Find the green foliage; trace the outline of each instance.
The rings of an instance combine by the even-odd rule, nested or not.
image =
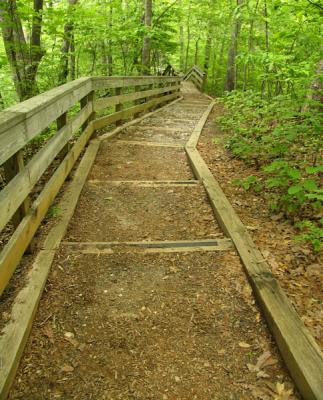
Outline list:
[[[248,190],[252,189],[256,192],[260,192],[262,188],[261,182],[260,181],[258,177],[254,176],[248,176],[248,177],[242,180],[241,179],[237,179],[233,180],[233,184],[241,186],[244,189],[248,191]]]
[[[49,216],[53,218],[57,218],[61,213],[62,209],[55,205],[52,205],[49,209],[48,214],[49,212]]]
[[[269,101],[252,92],[234,92],[223,98],[227,111],[224,117],[219,118],[218,122],[224,130],[231,133],[227,140],[226,145],[233,154],[248,163],[256,166],[263,176],[263,187],[273,210],[282,212],[293,221],[300,221],[296,226],[306,231],[300,237],[311,242],[315,250],[319,247],[317,243],[320,230],[315,217],[322,208],[323,192],[320,186],[323,169],[321,154],[323,139],[319,128],[322,115],[318,106],[306,112],[300,111],[300,104],[296,101],[287,96],[277,96]],[[254,189],[259,191],[263,188],[259,183],[259,178],[252,175],[243,180],[235,181],[246,190]]]
[[[299,222],[295,225],[301,232],[300,234],[296,236],[296,240],[297,240],[304,241],[302,240],[308,241],[312,244],[315,251],[320,251],[322,247],[323,233],[323,219],[319,219],[321,220],[317,223],[309,220],[306,220]]]

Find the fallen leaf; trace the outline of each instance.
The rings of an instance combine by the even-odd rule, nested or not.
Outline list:
[[[70,332],[65,332],[64,335],[65,338],[74,338],[75,334],[74,336],[74,333]]]
[[[292,392],[294,391],[285,389],[285,387],[284,383],[281,383],[277,382],[276,385],[276,389],[277,395],[275,395],[274,400],[291,400],[291,395],[294,393]]]
[[[245,342],[239,342],[239,347],[243,348],[247,348],[246,349],[251,347],[251,345]]]
[[[65,373],[73,372],[74,370],[74,369],[71,365],[65,364],[61,369],[62,372],[67,372]]]

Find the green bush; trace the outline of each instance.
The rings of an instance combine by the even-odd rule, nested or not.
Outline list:
[[[265,188],[265,193],[270,202],[272,210],[283,212],[286,217],[290,219],[301,232],[297,239],[309,241],[315,250],[319,251],[322,238],[322,220],[318,221],[317,216],[322,207],[323,191],[320,187],[323,169],[321,151],[323,144],[321,129],[322,112],[320,107],[314,104],[313,108],[306,112],[301,112],[301,105],[298,101],[287,96],[278,96],[268,100],[252,92],[232,92],[223,98],[226,109],[225,115],[216,120],[223,130],[230,133],[225,145],[235,156],[256,167],[264,176],[261,183],[256,176],[250,176],[243,180],[234,181],[246,190],[260,191]]]

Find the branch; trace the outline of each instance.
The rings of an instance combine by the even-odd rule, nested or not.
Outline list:
[[[310,4],[317,7],[321,10],[323,10],[323,7],[320,1],[320,0],[317,1],[319,2],[316,2],[312,0],[307,0]]]
[[[178,0],[176,0],[167,7],[165,9],[156,19],[156,20],[153,24],[153,26],[158,25],[158,24],[163,16],[176,4]]]

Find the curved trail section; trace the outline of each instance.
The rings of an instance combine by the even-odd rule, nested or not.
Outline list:
[[[186,82],[183,89],[183,99],[170,107],[125,129],[112,139],[102,142],[65,237],[57,252],[47,285],[9,399],[132,399],[191,400],[272,399],[295,391],[255,302],[238,255],[217,224],[202,184],[194,176],[187,159],[184,147],[211,101]],[[279,398],[298,399],[296,394]]]

